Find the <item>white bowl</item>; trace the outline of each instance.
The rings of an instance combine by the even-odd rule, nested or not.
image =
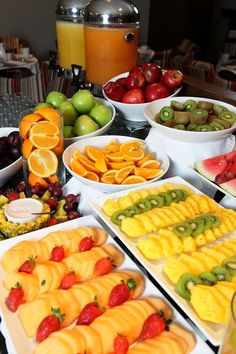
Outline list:
[[[8,180],[21,168],[22,164],[22,157],[21,157],[8,166],[2,169],[0,169],[0,187],[4,185],[6,182]],[[1,127],[0,130],[0,137],[7,137],[10,132],[18,130],[17,128],[11,127]]]
[[[63,154],[63,162],[65,166],[72,176],[76,178],[78,181],[83,183],[101,192],[107,193],[111,193],[143,185],[159,180],[167,171],[169,167],[169,158],[165,153],[158,149],[144,142],[145,151],[150,152],[154,152],[161,163],[160,169],[161,167],[164,172],[157,177],[146,182],[142,183],[122,185],[116,184],[107,184],[105,183],[92,181],[81,176],[72,171],[70,167],[70,162],[71,158],[76,150],[79,150],[83,153],[85,150],[85,146],[90,145],[98,148],[102,148],[106,145],[113,140],[115,140],[119,143],[123,143],[127,141],[135,140],[140,141],[144,140],[123,136],[116,136],[108,135],[104,136],[94,137],[90,138],[79,141],[67,147]]]
[[[191,142],[198,143],[216,141],[223,139],[232,134],[236,129],[236,123],[230,128],[218,131],[202,132],[197,132],[184,130],[180,130],[173,128],[167,127],[156,122],[155,119],[156,114],[165,106],[169,106],[173,98],[166,98],[159,101],[150,102],[144,109],[143,112],[149,124],[164,136],[168,137],[168,138],[184,142]],[[196,102],[201,101],[207,101],[217,105],[222,105],[231,111],[236,113],[236,107],[227,103],[220,101],[212,99],[199,97],[191,97],[179,97],[175,98],[175,101],[180,102],[184,102],[189,99],[195,100]]]
[[[112,110],[112,117],[110,121],[104,126],[96,131],[93,132],[85,135],[72,137],[70,138],[64,138],[64,143],[65,147],[66,147],[73,143],[81,140],[87,138],[95,136],[104,135],[110,128],[113,123],[114,119],[115,119],[116,111],[114,107],[111,103],[104,99],[96,97],[96,100],[100,101],[103,104],[108,107]]]
[[[143,113],[144,108],[149,104],[147,103],[133,104],[129,104],[111,100],[105,93],[103,88],[103,94],[106,99],[107,100],[112,103],[121,114],[124,119],[131,121],[146,121],[146,119]],[[114,80],[114,83],[117,79],[127,77],[129,73],[127,72],[118,75],[110,79],[103,87],[109,82]],[[174,91],[174,93],[167,97],[172,97],[177,95],[180,91],[181,87]],[[161,101],[162,99],[158,100],[157,101]]]

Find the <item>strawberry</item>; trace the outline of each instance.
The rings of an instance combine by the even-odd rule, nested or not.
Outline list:
[[[60,324],[63,320],[64,322],[64,314],[62,314],[60,308],[51,308],[52,314],[47,316],[42,320],[37,329],[36,338],[37,343],[39,343],[43,341],[45,339],[52,333],[60,329]]]
[[[35,257],[28,257],[28,258],[20,267],[18,271],[19,272],[24,272],[30,274],[32,273],[34,268],[36,264],[36,260],[37,256]]]
[[[52,249],[51,254],[51,260],[58,262],[62,261],[63,258],[64,260],[65,254],[63,246],[56,246]]]
[[[58,220],[55,218],[50,218],[49,220],[48,218],[47,225],[48,226],[52,226],[58,223]]]
[[[118,334],[117,337],[115,337],[113,345],[114,349],[114,354],[126,354],[128,351],[129,347],[129,343],[126,337],[122,335]]]
[[[130,298],[130,291],[135,289],[136,287],[136,282],[132,279],[128,279],[127,283],[126,283],[123,281],[121,281],[121,283],[115,286],[111,291],[109,298],[109,306],[112,307],[122,304]]]
[[[77,280],[76,278],[76,274],[74,272],[70,272],[66,274],[65,275],[62,280],[61,283],[61,288],[66,290],[71,288],[76,282]]]
[[[94,239],[93,241],[92,237],[85,237],[80,241],[79,246],[79,252],[83,252],[91,249],[94,245]]]
[[[7,196],[9,200],[9,201],[13,201],[19,199],[19,194],[16,192],[9,192]]]
[[[88,325],[92,323],[95,319],[101,315],[105,309],[100,307],[97,301],[97,298],[96,295],[93,302],[87,304],[82,310],[77,320],[76,325]]]
[[[113,266],[112,260],[108,257],[104,257],[100,259],[96,262],[94,269],[94,274],[97,276],[99,276],[107,274],[112,270]]]
[[[145,321],[143,325],[141,333],[139,339],[142,340],[148,339],[158,335],[164,331],[165,330],[169,330],[169,327],[168,327],[171,322],[170,318],[167,321],[164,317],[163,311],[158,313],[154,313],[149,316]]]
[[[22,303],[23,303],[24,293],[22,289],[20,284],[17,282],[14,288],[11,288],[6,300],[6,304],[9,310],[13,312],[15,312]]]

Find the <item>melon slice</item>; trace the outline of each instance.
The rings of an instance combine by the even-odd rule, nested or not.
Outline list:
[[[236,178],[232,179],[224,183],[220,184],[220,187],[226,191],[233,196],[235,196],[236,198]]]
[[[204,160],[198,161],[195,164],[195,169],[202,175],[211,181],[215,181],[215,177],[223,171],[227,165],[230,160],[235,160],[236,158],[236,151],[232,151],[232,152],[225,154],[220,155],[210,158]]]

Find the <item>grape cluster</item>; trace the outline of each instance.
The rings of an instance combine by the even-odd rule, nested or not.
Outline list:
[[[20,157],[21,157],[21,143],[20,136],[18,131],[13,131],[6,137],[1,137],[0,140],[0,169],[2,169],[8,166],[15,161]]]

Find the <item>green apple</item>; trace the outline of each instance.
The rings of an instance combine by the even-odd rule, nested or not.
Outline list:
[[[58,109],[62,113],[64,121],[64,125],[69,126],[74,125],[75,121],[78,116],[79,115],[77,111],[71,102],[67,101],[65,101],[61,103]]]
[[[74,137],[74,126],[64,126],[63,129],[63,134],[64,138],[69,138]]]
[[[112,112],[110,108],[102,104],[101,104],[93,107],[91,111],[89,113],[90,117],[92,117],[95,122],[101,127],[105,126],[111,119],[112,117]]]
[[[90,116],[86,115],[80,115],[82,116],[78,117],[75,123],[74,128],[74,133],[78,136],[85,135],[93,132],[99,129],[99,127],[97,124]]]
[[[51,107],[52,109],[52,105],[48,103],[44,102],[40,102],[34,107],[34,111],[35,110],[47,107]]]
[[[59,108],[60,104],[68,99],[67,98],[63,93],[62,93],[58,91],[51,91],[46,98],[46,103],[50,104],[55,108]]]
[[[89,113],[95,104],[95,99],[91,92],[88,90],[84,89],[75,93],[72,97],[72,103],[79,113],[85,114]]]

